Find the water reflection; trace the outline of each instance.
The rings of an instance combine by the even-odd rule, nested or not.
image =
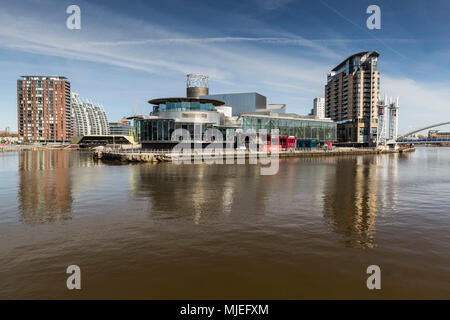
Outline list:
[[[392,156],[383,157],[361,156],[323,159],[290,159],[281,162],[280,171],[277,176],[261,176],[258,166],[240,165],[184,165],[132,166],[131,171],[130,184],[131,198],[148,202],[149,212],[153,219],[161,220],[170,219],[188,219],[197,224],[207,221],[217,223],[220,217],[227,217],[227,223],[250,224],[258,217],[271,214],[272,223],[305,224],[314,220],[314,213],[320,210],[334,232],[344,236],[345,245],[351,247],[371,248],[375,246],[376,220],[381,206],[393,208],[396,202],[396,192],[390,182],[396,175],[397,158]]]
[[[388,209],[390,213],[395,213],[398,201],[398,168],[399,158],[405,157],[404,155],[392,154],[392,155],[380,157],[376,159],[378,164],[377,169],[379,183],[381,186],[379,191],[380,197],[380,206]]]
[[[346,246],[371,248],[375,245],[376,221],[379,209],[387,207],[392,211],[397,201],[397,184],[391,181],[397,179],[397,156],[379,156],[308,159],[288,159],[280,162],[280,172],[274,176],[261,176],[259,165],[179,165],[169,164],[121,166],[119,171],[103,165],[89,170],[79,170],[80,167],[98,166],[89,155],[59,150],[52,151],[26,152],[19,153],[19,187],[18,192],[20,220],[25,223],[41,223],[63,221],[72,218],[74,196],[95,201],[103,197],[105,177],[113,173],[126,172],[129,178],[129,198],[134,202],[139,201],[154,220],[187,219],[196,224],[207,221],[211,223],[234,223],[244,225],[251,224],[258,218],[265,216],[286,225],[304,224],[314,221],[315,212],[322,213],[334,233],[344,235]]]
[[[270,186],[260,183],[261,177],[259,167],[252,165],[184,165],[162,164],[156,166],[152,165],[131,167],[131,198],[149,201],[150,213],[154,219],[174,219],[187,217],[195,223],[200,223],[209,216],[225,215],[245,213],[245,219],[251,217],[253,211],[263,213],[265,208],[263,199],[267,194],[266,189]]]
[[[355,158],[343,158],[337,159],[335,174],[329,176],[323,199],[324,203],[324,216],[330,223],[334,231],[345,236],[345,242],[347,246],[373,248],[375,240],[377,208],[378,187],[377,166],[378,157],[361,157]]]
[[[0,261],[5,261],[0,268],[2,282],[0,298],[74,298],[73,293],[63,290],[58,279],[67,264],[81,263],[91,276],[81,298],[98,298],[177,299],[214,297],[218,299],[258,297],[262,299],[347,298],[370,298],[360,271],[375,261],[385,269],[389,287],[382,290],[380,298],[448,298],[449,251],[447,227],[450,223],[449,170],[450,149],[441,148],[439,158],[423,149],[409,156],[391,155],[358,157],[300,158],[281,160],[279,173],[274,176],[261,176],[258,165],[176,165],[168,164],[108,165],[77,152],[55,151],[24,152],[7,155],[15,160],[3,162],[0,216]],[[75,218],[67,223],[51,223],[30,228],[16,222],[19,215],[21,223],[46,223]]]
[[[20,221],[24,223],[43,223],[63,221],[71,218],[72,200],[71,187],[71,179],[69,170],[70,156],[71,153],[63,150],[54,150],[50,151],[32,151],[20,152],[18,157],[19,165],[19,180],[18,197],[19,203]]]

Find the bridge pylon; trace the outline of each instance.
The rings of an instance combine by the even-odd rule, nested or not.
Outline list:
[[[378,106],[377,104],[378,112],[378,129],[376,143],[377,146],[386,146],[387,139],[386,138],[387,124],[386,109],[387,105],[386,100],[386,96],[384,100],[378,99]]]
[[[398,105],[399,98],[397,97],[396,101],[391,101],[388,108],[389,108],[389,135],[388,139],[391,140],[396,140],[398,136],[398,117],[399,103]]]

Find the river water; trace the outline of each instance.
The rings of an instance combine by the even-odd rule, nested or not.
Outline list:
[[[412,154],[281,159],[278,175],[262,177],[259,165],[191,165],[159,164],[117,165],[93,160],[90,154],[73,151],[28,151],[0,154],[0,298],[75,299],[96,298],[179,299],[229,299],[382,298],[450,298],[450,148],[419,148]],[[82,290],[68,290],[66,285],[68,265],[78,265],[81,269]],[[381,290],[367,290],[368,265],[378,265],[381,270]]]

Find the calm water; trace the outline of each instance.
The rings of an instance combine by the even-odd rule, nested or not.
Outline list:
[[[311,298],[450,298],[450,148],[422,148],[410,155],[364,156],[282,160],[278,175],[261,177],[258,165],[114,165],[93,161],[89,155],[71,151],[34,151],[0,154],[0,298],[144,298],[189,298],[193,299],[238,298],[298,299]],[[72,264],[80,265],[82,272],[82,291],[66,290],[66,267]],[[366,267],[372,264],[380,265],[382,273],[382,290],[374,292],[366,288]]]

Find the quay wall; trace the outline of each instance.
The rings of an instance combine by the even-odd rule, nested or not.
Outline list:
[[[32,145],[16,145],[12,146],[0,146],[0,153],[3,152],[14,152],[24,150],[33,150],[37,148],[36,146]]]
[[[79,150],[79,147],[76,145],[52,145],[48,146],[36,145],[17,145],[13,146],[0,146],[0,153],[3,152],[16,152],[24,150]]]
[[[153,163],[164,162],[172,162],[171,152],[166,152],[146,150],[141,150],[137,152],[103,151],[95,151],[93,154],[94,158],[103,160],[119,162],[149,162]],[[360,155],[380,154],[395,153],[412,152],[416,149],[412,148],[391,150],[383,150],[371,148],[364,149],[352,148],[338,148],[331,150],[320,150],[298,151],[282,151],[278,153],[280,158],[291,157],[305,157],[328,156]],[[251,154],[248,152],[237,152],[233,154],[234,158],[248,158],[252,155],[259,155],[259,152]],[[192,155],[192,159],[194,159],[194,155]],[[270,153],[266,155],[270,156]]]

